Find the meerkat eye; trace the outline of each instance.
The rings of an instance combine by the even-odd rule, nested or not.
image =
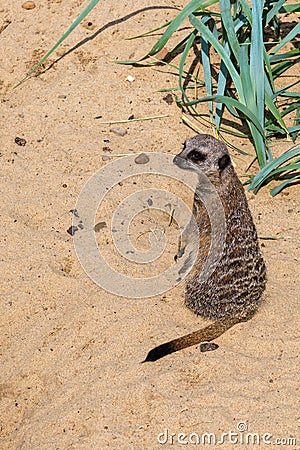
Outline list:
[[[194,150],[193,150],[188,154],[187,158],[194,162],[201,162],[205,160],[206,159],[206,155],[198,151]]]
[[[231,162],[230,157],[228,154],[226,154],[221,157],[220,157],[218,161],[218,165],[220,170],[221,171],[227,167],[230,163]]]

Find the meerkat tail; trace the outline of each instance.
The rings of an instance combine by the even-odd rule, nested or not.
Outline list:
[[[202,329],[165,343],[154,348],[150,350],[146,358],[143,362],[153,362],[167,355],[180,350],[197,344],[206,341],[211,341],[222,335],[225,332],[233,326],[238,323],[243,322],[248,320],[248,318],[234,317],[221,319],[216,321],[210,325]]]

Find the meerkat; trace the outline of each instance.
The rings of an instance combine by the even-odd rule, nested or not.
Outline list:
[[[153,348],[148,354],[144,362],[157,360],[164,356],[190,346],[206,341],[211,341],[220,336],[235,324],[249,320],[255,313],[259,307],[266,283],[266,266],[259,247],[257,233],[242,185],[234,169],[228,150],[222,142],[209,135],[203,134],[187,140],[184,144],[183,150],[172,161],[181,168],[195,171],[206,175],[212,184],[221,201],[226,221],[226,230],[223,248],[216,267],[208,277],[201,280],[200,276],[210,249],[212,230],[209,215],[201,200],[201,182],[197,185],[194,197],[193,212],[199,231],[199,249],[196,261],[185,282],[185,303],[194,313],[204,318],[214,320],[212,324],[204,328]],[[186,242],[183,242],[177,256],[179,259],[184,254]],[[194,238],[187,234],[182,241],[187,241]]]

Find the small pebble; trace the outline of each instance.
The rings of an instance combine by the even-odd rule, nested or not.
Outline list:
[[[94,231],[96,232],[98,232],[102,229],[107,227],[107,226],[106,222],[101,222],[97,223],[94,227]]]
[[[128,75],[126,79],[126,81],[129,81],[131,83],[136,80],[135,79],[133,76],[129,75]]]
[[[20,146],[25,146],[26,144],[26,140],[24,138],[16,137],[15,139],[15,143]]]
[[[142,153],[136,157],[134,161],[135,161],[136,164],[145,164],[149,162],[149,158],[146,154]]]
[[[111,160],[111,157],[109,156],[103,155],[102,158],[103,161],[107,161]]]
[[[79,218],[79,215],[77,209],[72,209],[68,212],[72,213],[75,217]]]
[[[36,6],[34,2],[32,1],[27,1],[22,4],[22,8],[26,10],[31,10],[35,8]]]
[[[71,235],[72,236],[74,235],[77,230],[78,232],[78,227],[76,226],[72,226],[68,228],[67,233]]]
[[[173,97],[169,92],[164,98],[163,96],[163,100],[169,105],[170,105],[174,102]]]
[[[219,348],[219,345],[215,343],[211,342],[205,342],[200,345],[200,351],[203,352],[213,351]]]
[[[66,99],[67,97],[67,96],[63,94],[59,94],[61,95],[58,95],[58,99]]]
[[[127,134],[127,130],[126,130],[119,128],[110,128],[110,132],[111,132],[117,135],[121,136],[125,136]]]

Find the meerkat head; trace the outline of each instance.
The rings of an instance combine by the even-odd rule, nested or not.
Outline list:
[[[220,141],[209,135],[203,134],[199,134],[185,141],[183,149],[173,160],[174,163],[181,168],[198,172],[200,171],[208,176],[214,176],[218,175],[220,177],[224,170],[232,166],[231,160],[226,146]]]

